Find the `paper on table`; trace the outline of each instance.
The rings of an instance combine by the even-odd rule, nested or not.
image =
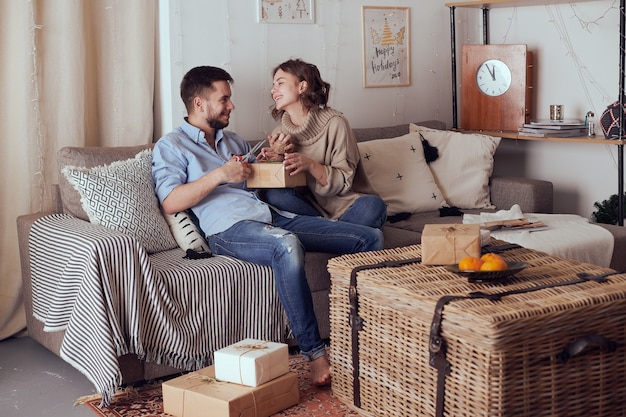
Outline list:
[[[523,219],[501,220],[481,223],[481,229],[484,229],[492,231],[511,231],[520,230],[533,231],[544,230],[548,228],[546,224],[540,221],[535,218],[521,218]]]
[[[463,219],[463,224],[480,224],[483,230],[495,231],[504,230],[508,231],[523,230],[532,231],[545,230],[548,226],[534,218],[526,218],[519,205],[515,203],[510,210],[500,210],[494,213],[489,213],[483,212],[478,215],[464,214]]]

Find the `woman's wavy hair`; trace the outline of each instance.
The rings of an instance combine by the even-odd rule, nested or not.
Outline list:
[[[330,89],[330,84],[323,80],[317,67],[313,64],[308,63],[300,59],[291,59],[277,66],[273,71],[272,74],[273,77],[279,69],[295,76],[301,81],[307,81],[307,87],[305,91],[300,94],[300,99],[305,107],[310,111],[314,111],[326,107],[328,101]],[[275,104],[271,106],[273,119],[278,120],[282,117],[284,110],[277,110]]]

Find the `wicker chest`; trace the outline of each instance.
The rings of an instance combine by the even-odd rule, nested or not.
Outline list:
[[[526,262],[531,266],[499,283],[472,283],[440,266],[425,266],[416,261],[421,255],[420,245],[396,249],[341,256],[330,260],[328,266],[331,277],[330,303],[332,386],[334,395],[366,416],[529,416],[626,416],[626,274],[618,274],[609,269],[555,257],[522,247],[500,253],[506,260]]]

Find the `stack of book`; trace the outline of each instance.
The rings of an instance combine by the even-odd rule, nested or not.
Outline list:
[[[518,129],[519,135],[534,137],[579,137],[586,136],[587,130],[584,121],[576,119],[568,119],[570,120],[552,121],[554,120],[538,121],[533,121],[524,125]]]

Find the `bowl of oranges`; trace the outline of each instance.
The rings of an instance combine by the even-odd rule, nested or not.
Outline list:
[[[479,258],[475,257],[466,257],[460,260],[458,264],[445,266],[449,271],[467,277],[469,282],[489,282],[498,281],[511,276],[530,266],[526,263],[522,262],[507,262],[499,254],[493,253],[488,253],[483,255]]]

